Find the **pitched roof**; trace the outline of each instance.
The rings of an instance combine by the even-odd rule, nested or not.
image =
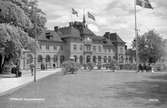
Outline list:
[[[76,38],[80,38],[80,34],[79,30],[75,29],[77,28],[71,27],[62,27],[64,28],[60,28],[58,31],[58,32],[62,38],[66,38],[71,37]]]
[[[40,40],[51,41],[62,42],[62,41],[58,33],[52,30],[47,30],[37,39]]]
[[[112,41],[114,42],[125,43],[120,37],[117,33],[110,33],[111,38],[111,42]]]
[[[93,35],[92,38],[94,40],[101,40],[101,41],[105,39],[104,37],[100,36]]]

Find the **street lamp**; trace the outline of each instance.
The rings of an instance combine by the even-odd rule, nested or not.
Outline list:
[[[37,25],[36,22],[36,18],[34,6],[32,6],[32,15],[34,18],[34,30],[35,42],[35,46],[34,59],[34,66],[35,64],[34,69],[34,82],[36,82],[36,74],[37,62],[36,64],[37,61],[37,57],[36,59],[37,55],[37,45],[36,47],[37,41],[37,36],[36,29]]]

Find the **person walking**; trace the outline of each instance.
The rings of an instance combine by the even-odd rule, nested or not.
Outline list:
[[[146,69],[147,67],[145,63],[143,65],[143,72],[146,72]]]
[[[138,72],[143,72],[143,68],[142,64],[139,64],[138,67]]]
[[[30,69],[32,77],[33,76],[34,66],[34,64],[30,64]]]

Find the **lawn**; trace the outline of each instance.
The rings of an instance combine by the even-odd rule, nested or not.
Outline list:
[[[47,77],[41,80],[36,83],[30,84],[27,86],[10,95],[6,96],[0,98],[0,106],[6,106],[2,108],[9,108],[8,105],[12,106],[12,108],[23,108],[21,107],[28,108],[166,108],[167,104],[167,75],[166,73],[139,73],[123,71],[119,72],[113,72],[101,71],[94,70],[92,71],[81,71],[76,74],[70,74],[64,75],[60,73],[58,74]],[[41,102],[42,103],[20,101],[22,102],[9,101],[10,98],[42,98],[46,100]]]

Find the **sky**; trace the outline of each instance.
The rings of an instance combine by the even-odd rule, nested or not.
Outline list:
[[[91,20],[90,18],[86,17],[86,21],[88,25],[88,26],[95,34],[99,36],[103,36],[105,32],[117,33],[127,44],[128,47],[131,47],[131,43],[135,36],[134,27],[135,29],[134,20],[134,0],[38,0],[39,7],[46,13],[47,22],[46,26],[49,30],[54,28],[54,26],[58,26],[62,27],[64,26],[68,26],[69,22],[72,21],[82,21],[83,17],[83,13],[87,14],[87,12],[90,12],[95,17],[96,21]],[[163,38],[167,38],[167,4],[166,0],[149,0],[151,4],[154,9],[150,9],[142,8],[139,6],[137,6],[137,25],[140,36],[141,35],[146,32],[150,30],[154,30]],[[79,16],[72,15],[72,8],[79,12]]]

